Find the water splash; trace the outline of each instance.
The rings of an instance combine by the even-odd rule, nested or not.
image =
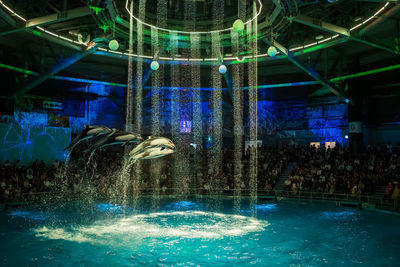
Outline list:
[[[72,148],[68,153],[66,159],[64,163],[64,168],[62,174],[62,183],[65,184],[68,180],[68,172],[70,168],[71,158]],[[63,186],[62,184],[61,186]]]
[[[114,196],[116,202],[122,201],[123,205],[127,205],[128,204],[129,196],[129,187],[131,175],[132,167],[134,163],[134,161],[130,159],[124,159],[124,163],[120,172],[117,178],[117,180],[115,186],[115,198]]]
[[[157,212],[146,214],[129,215],[122,217],[97,221],[93,224],[78,226],[73,226],[60,228],[50,227],[40,227],[32,230],[36,237],[52,240],[64,240],[81,243],[86,242],[100,245],[105,244],[119,247],[128,244],[137,243],[145,238],[188,238],[192,239],[196,238],[205,239],[218,239],[226,237],[235,237],[242,236],[252,233],[264,231],[265,228],[270,225],[267,221],[240,215],[233,215],[214,212],[196,211],[173,211],[171,212]]]
[[[90,155],[87,161],[86,166],[90,166],[91,163],[93,159],[96,152],[96,150],[92,150],[94,151],[91,151]]]

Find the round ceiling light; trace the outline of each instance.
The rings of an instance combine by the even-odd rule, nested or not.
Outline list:
[[[267,52],[270,57],[274,57],[276,55],[277,51],[275,47],[273,46],[271,46],[269,47]]]
[[[233,23],[233,28],[235,32],[239,33],[243,31],[244,29],[244,24],[242,20],[238,19]]]
[[[159,63],[156,61],[152,61],[151,66],[150,66],[153,71],[160,69],[159,68]]]
[[[109,48],[114,51],[118,50],[119,46],[119,44],[117,40],[111,40],[109,43]]]
[[[227,67],[224,65],[220,65],[219,67],[219,71],[221,74],[225,74],[227,70]]]

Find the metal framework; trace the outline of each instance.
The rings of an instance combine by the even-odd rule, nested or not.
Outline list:
[[[293,19],[294,22],[302,24],[314,28],[341,35],[347,37],[351,40],[353,40],[373,47],[385,50],[389,52],[397,55],[400,54],[399,51],[394,50],[394,49],[383,46],[379,44],[373,43],[363,38],[351,34],[349,29],[328,23],[318,19],[312,18],[308,16],[304,15],[299,15],[294,18]]]
[[[17,24],[15,20],[6,12],[2,9],[0,7],[0,18],[4,20],[7,24],[15,28],[16,26],[17,28]]]
[[[348,96],[346,96],[345,92],[334,84],[328,80],[319,75],[315,70],[306,66],[294,58],[291,52],[286,48],[276,41],[274,40],[265,40],[268,44],[274,46],[280,53],[285,54],[290,61],[317,81],[328,88],[334,94],[348,100],[350,103],[350,100]]]
[[[333,78],[329,79],[330,82],[339,82],[354,78],[366,76],[388,71],[396,70],[400,69],[400,64],[385,67],[352,74]],[[86,79],[53,75],[49,77],[51,79],[82,83],[89,83],[106,85],[111,86],[122,87],[124,88],[128,86],[125,84],[108,82],[104,81]],[[277,88],[284,87],[315,85],[319,84],[319,81],[302,81],[298,82],[284,83],[276,84],[258,85],[257,89]],[[0,68],[6,69],[17,72],[29,75],[36,76],[36,77],[40,75],[39,73],[29,70],[13,66],[6,64],[0,63]],[[215,89],[211,88],[196,88],[174,87],[163,87],[160,89],[167,90],[182,90],[180,89],[196,90],[211,91]],[[151,86],[145,86],[144,89],[151,89]],[[247,90],[249,87],[243,87],[242,90]],[[221,90],[226,90],[225,88],[221,88]],[[394,86],[399,84],[393,84]]]
[[[2,36],[21,31],[29,29],[34,27],[47,25],[77,18],[86,16],[91,14],[93,12],[87,7],[79,7],[81,8],[77,8],[69,10],[65,12],[60,13],[56,13],[49,15],[41,17],[31,19],[26,21],[24,26],[17,28],[16,29],[17,25],[16,23],[12,25],[14,28],[16,28],[11,30],[3,32],[0,33],[0,36]],[[2,18],[3,16],[4,11],[0,10],[2,13],[0,14]]]
[[[18,88],[14,91],[10,93],[10,96],[13,97],[21,95],[27,92],[35,87],[39,85],[59,72],[67,68],[76,62],[80,60],[86,56],[95,52],[99,47],[104,45],[100,43],[95,43],[90,46],[84,51],[75,53],[71,56],[63,61],[59,64],[55,65],[51,70],[41,75],[32,81],[27,82],[23,84]]]
[[[369,31],[382,23],[392,16],[396,14],[400,11],[400,4],[397,5],[393,7],[375,20],[364,28],[359,31],[358,36],[362,36]]]
[[[335,35],[322,40],[316,41],[312,43],[298,46],[289,50],[292,52],[299,51],[302,53],[307,51],[309,52],[321,48],[320,44],[321,45],[325,44],[325,43],[337,40],[340,34],[335,34]],[[100,51],[102,51],[101,55],[114,56],[130,56],[145,59],[153,59],[153,55],[132,54],[128,51],[122,52],[109,50],[105,48],[99,48]],[[176,63],[184,61],[199,62],[205,62],[214,63],[219,60],[216,58],[184,58],[160,57],[160,60],[173,61]],[[267,52],[266,54],[250,55],[244,55],[241,61],[238,57],[230,57],[226,56],[223,60],[227,61],[231,60],[235,62],[242,62],[246,60],[263,60],[268,57]],[[372,20],[379,18],[378,15],[383,12],[388,5],[392,2],[399,2],[397,1],[383,1],[387,3],[379,9],[376,13],[369,17],[364,20],[349,30],[352,31],[357,28],[365,25]],[[34,27],[42,33],[46,33],[60,39],[61,42],[80,45],[79,42],[45,29],[40,26]],[[0,5],[14,16],[25,23],[27,20],[21,16],[9,7],[2,1],[0,0]],[[111,5],[112,0],[107,0],[107,6],[109,10]],[[116,19],[116,22],[121,23],[122,19]],[[289,20],[292,21],[294,17],[288,17]],[[66,0],[64,0],[64,10],[66,5]],[[344,41],[349,38],[339,38]],[[115,9],[114,12],[109,12],[115,15]],[[372,45],[373,43],[369,42],[368,44]],[[383,46],[378,47],[385,49]],[[365,39],[361,41],[366,42]],[[390,52],[394,52],[391,49]],[[123,22],[122,24],[126,26]]]

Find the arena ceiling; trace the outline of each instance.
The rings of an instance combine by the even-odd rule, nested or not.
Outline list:
[[[272,100],[282,100],[329,94],[329,82],[336,78],[336,86],[345,91],[349,75],[370,71],[372,72],[362,80],[367,81],[372,95],[395,94],[399,80],[398,75],[392,75],[399,63],[400,15],[400,1],[361,0],[339,1],[262,0],[258,2],[243,1],[239,4],[245,7],[245,13],[240,13],[244,21],[251,19],[256,11],[261,10],[257,17],[258,25],[258,50],[256,54],[251,51],[239,60],[251,60],[253,55],[258,61],[258,85],[264,85],[262,96]],[[117,39],[120,45],[118,51],[110,51],[105,47],[83,57],[70,66],[61,69],[57,72],[57,76],[96,80],[112,83],[126,84],[127,70],[127,50],[129,39],[129,24],[130,16],[126,8],[127,0],[94,0],[90,1],[78,0],[30,0],[24,1],[11,0],[0,2],[0,52],[3,76],[8,86],[4,95],[19,89],[21,85],[43,76],[75,53],[82,53],[87,47],[78,41],[78,35],[84,42],[88,35],[92,39]],[[165,26],[159,25],[157,18],[157,0],[148,0],[146,6],[146,15],[142,20],[147,24],[170,29],[174,31],[203,31],[229,28],[237,17],[238,2],[233,0],[224,1],[224,11],[217,26],[213,17],[213,1],[193,1],[191,7],[195,6],[195,17],[186,15],[187,5],[184,1],[169,1]],[[178,54],[172,55],[168,48],[168,31],[159,38],[165,38],[166,48],[159,56],[166,63],[178,61],[183,64],[192,62],[184,58],[190,48],[189,38],[183,32],[180,39]],[[209,65],[219,63],[210,60],[210,36],[205,34],[201,39],[202,84],[206,85],[209,79]],[[229,31],[221,34],[223,46],[223,57],[226,64],[240,64],[231,49],[230,36]],[[150,63],[153,57],[151,47],[151,30],[145,30],[143,59],[146,64]],[[33,92],[37,91],[50,96],[61,93],[52,89],[54,82],[48,82],[46,78],[44,83],[32,88]],[[268,47],[275,43],[284,47],[289,54],[270,57],[266,54]],[[133,16],[138,16],[138,0],[133,0]],[[59,87],[61,91],[66,91],[71,87],[68,83]],[[321,80],[312,76],[313,72],[317,73]],[[375,70],[384,71],[373,75]],[[310,82],[303,86],[301,82]]]

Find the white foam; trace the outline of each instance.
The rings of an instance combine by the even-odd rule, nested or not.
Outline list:
[[[132,241],[139,240],[150,237],[155,238],[159,237],[172,238],[170,237],[189,238],[216,239],[228,236],[241,236],[253,232],[263,231],[265,227],[269,225],[268,222],[244,216],[198,211],[178,211],[174,212],[163,212],[135,215],[117,219],[113,219],[98,221],[91,225],[87,225],[68,228],[49,228],[45,227],[34,229],[37,237],[52,239],[60,239],[73,242],[87,242],[95,244],[108,244],[112,243],[117,245],[125,242],[120,241]],[[158,218],[161,224],[156,223]],[[171,218],[171,224],[167,223]]]

